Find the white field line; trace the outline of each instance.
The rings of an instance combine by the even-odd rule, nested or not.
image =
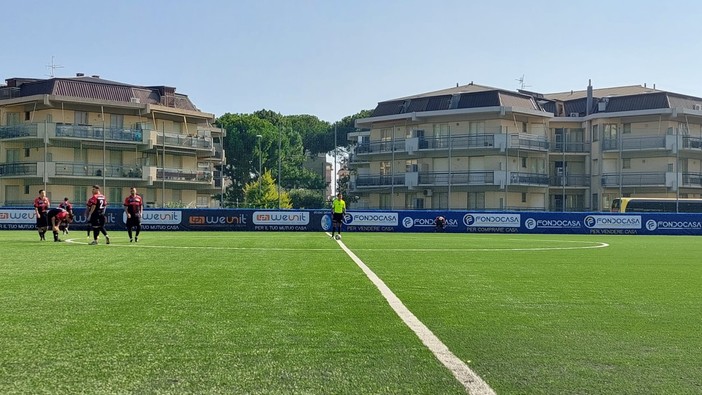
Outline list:
[[[325,252],[334,251],[337,249],[331,248],[287,248],[265,247],[224,247],[202,246],[177,246],[155,245],[145,245],[142,243],[114,244],[114,238],[111,237],[112,242],[108,247],[113,248],[117,248],[121,247],[126,248],[140,248],[163,249],[191,249],[214,250],[249,250],[272,251],[323,251]],[[88,245],[90,242],[81,241],[74,239],[65,239],[65,243]],[[102,240],[98,246],[106,246],[105,242]]]
[[[429,349],[442,364],[451,371],[455,378],[465,387],[469,394],[480,395],[490,395],[495,394],[494,390],[465,364],[462,360],[455,356],[441,340],[432,333],[430,329],[419,320],[385,284],[375,273],[371,270],[350,250],[345,245],[341,240],[336,240],[341,247],[361,269],[378,289],[385,298],[396,313]]]

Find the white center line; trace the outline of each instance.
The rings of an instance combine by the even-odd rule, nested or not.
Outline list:
[[[402,302],[373,271],[350,250],[345,245],[341,240],[336,240],[339,245],[347,254],[361,269],[382,294],[396,313],[429,349],[442,364],[451,371],[455,378],[465,387],[469,394],[480,395],[490,395],[495,394],[494,390],[474,372],[460,359],[449,350],[447,346],[426,327]]]

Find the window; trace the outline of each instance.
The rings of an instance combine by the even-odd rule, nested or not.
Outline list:
[[[391,173],[391,165],[390,161],[381,161],[380,164],[380,175],[390,175]]]
[[[118,114],[110,114],[110,128],[113,129],[123,129],[124,121],[124,115]]]
[[[392,207],[391,204],[391,194],[380,194],[379,197],[379,208],[382,209],[389,209]]]
[[[527,168],[527,159],[526,157],[522,157],[521,160],[521,167],[523,168]]]
[[[14,163],[19,162],[20,153],[20,149],[11,148],[13,149],[9,148],[6,151],[6,162],[9,163]]]
[[[417,172],[418,170],[418,163],[417,159],[414,159],[410,160],[406,160],[406,167],[405,171],[409,173],[410,172]]]
[[[196,199],[196,204],[198,208],[207,208],[209,205],[209,201],[210,199],[208,195],[198,195]]]
[[[674,167],[673,163],[669,163],[667,166],[667,171],[669,172],[673,172],[674,170],[673,166]]]
[[[448,207],[448,193],[446,192],[434,192],[431,201],[433,210],[434,209],[447,209]]]
[[[20,113],[7,113],[6,116],[6,125],[11,126],[20,124]]]
[[[26,195],[30,193],[30,189],[29,185],[25,185],[24,188],[24,194]]]
[[[625,134],[631,134],[631,125],[630,123],[627,123],[623,124],[623,129],[622,133]]]
[[[392,140],[393,130],[392,128],[385,128],[380,130],[380,135],[381,133],[380,140],[383,141],[390,141]]]
[[[527,201],[527,193],[523,192],[522,194],[521,192],[521,201],[522,203],[526,203]]]
[[[86,186],[75,186],[74,189],[73,203],[75,206],[77,202],[83,202],[87,201],[88,197],[88,193],[87,188]],[[120,203],[122,202],[118,202],[116,203]]]
[[[30,121],[31,119],[31,112],[29,111],[25,111],[25,118],[24,116],[25,121]]]
[[[631,167],[631,159],[630,159],[627,158],[622,160],[622,168],[625,169],[630,169]]]
[[[30,152],[30,148],[25,148],[24,151],[24,157],[26,158],[30,157],[31,153]]]
[[[107,197],[108,201],[113,202],[117,206],[119,206],[122,202],[122,192],[121,188],[117,188],[113,187],[109,189],[109,194]]]
[[[485,209],[485,192],[468,192],[468,196],[467,209]]]
[[[485,122],[483,121],[472,121],[468,123],[468,133],[472,135],[481,134],[485,133]]]
[[[75,111],[74,114],[74,124],[79,125],[88,125],[88,112],[80,111]]]
[[[592,125],[592,141],[594,142],[599,140],[599,125]]]
[[[618,136],[617,134],[618,130],[618,125],[616,124],[605,124],[603,127],[603,139],[606,140],[617,140]]]
[[[182,190],[172,190],[172,194],[173,202],[180,203],[178,202],[182,202]]]

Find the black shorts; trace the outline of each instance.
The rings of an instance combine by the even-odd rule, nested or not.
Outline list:
[[[48,212],[41,212],[39,217],[36,218],[36,227],[39,228],[48,227],[49,224],[48,219]]]
[[[141,216],[135,215],[131,215],[131,218],[127,218],[126,222],[126,226],[128,227],[132,227],[139,226],[141,223]]]
[[[333,213],[332,221],[336,223],[342,223],[343,221],[344,214],[342,213]]]
[[[90,218],[90,225],[94,228],[99,228],[104,227],[106,221],[105,216],[104,214],[93,214]]]

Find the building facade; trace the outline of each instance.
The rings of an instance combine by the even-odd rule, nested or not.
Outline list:
[[[622,196],[661,197],[701,197],[702,191],[702,99],[640,86],[592,89],[551,94],[505,90],[472,84],[379,103],[371,117],[357,120],[356,126],[363,131],[349,134],[355,146],[349,161],[352,174],[351,190],[359,199],[357,206],[373,209],[438,209],[568,211],[608,211],[612,199]]]
[[[0,86],[0,204],[4,206],[28,206],[41,188],[45,189],[54,206],[65,196],[79,204],[86,202],[92,184],[100,184],[110,204],[120,204],[133,185],[144,197],[148,207],[182,206],[187,207],[217,207],[220,203],[212,196],[222,192],[221,168],[225,163],[223,144],[224,130],[213,126],[214,115],[198,110],[186,95],[176,93],[175,88],[164,86],[136,86],[78,74],[72,78],[31,79],[15,78],[8,79],[5,86]]]

